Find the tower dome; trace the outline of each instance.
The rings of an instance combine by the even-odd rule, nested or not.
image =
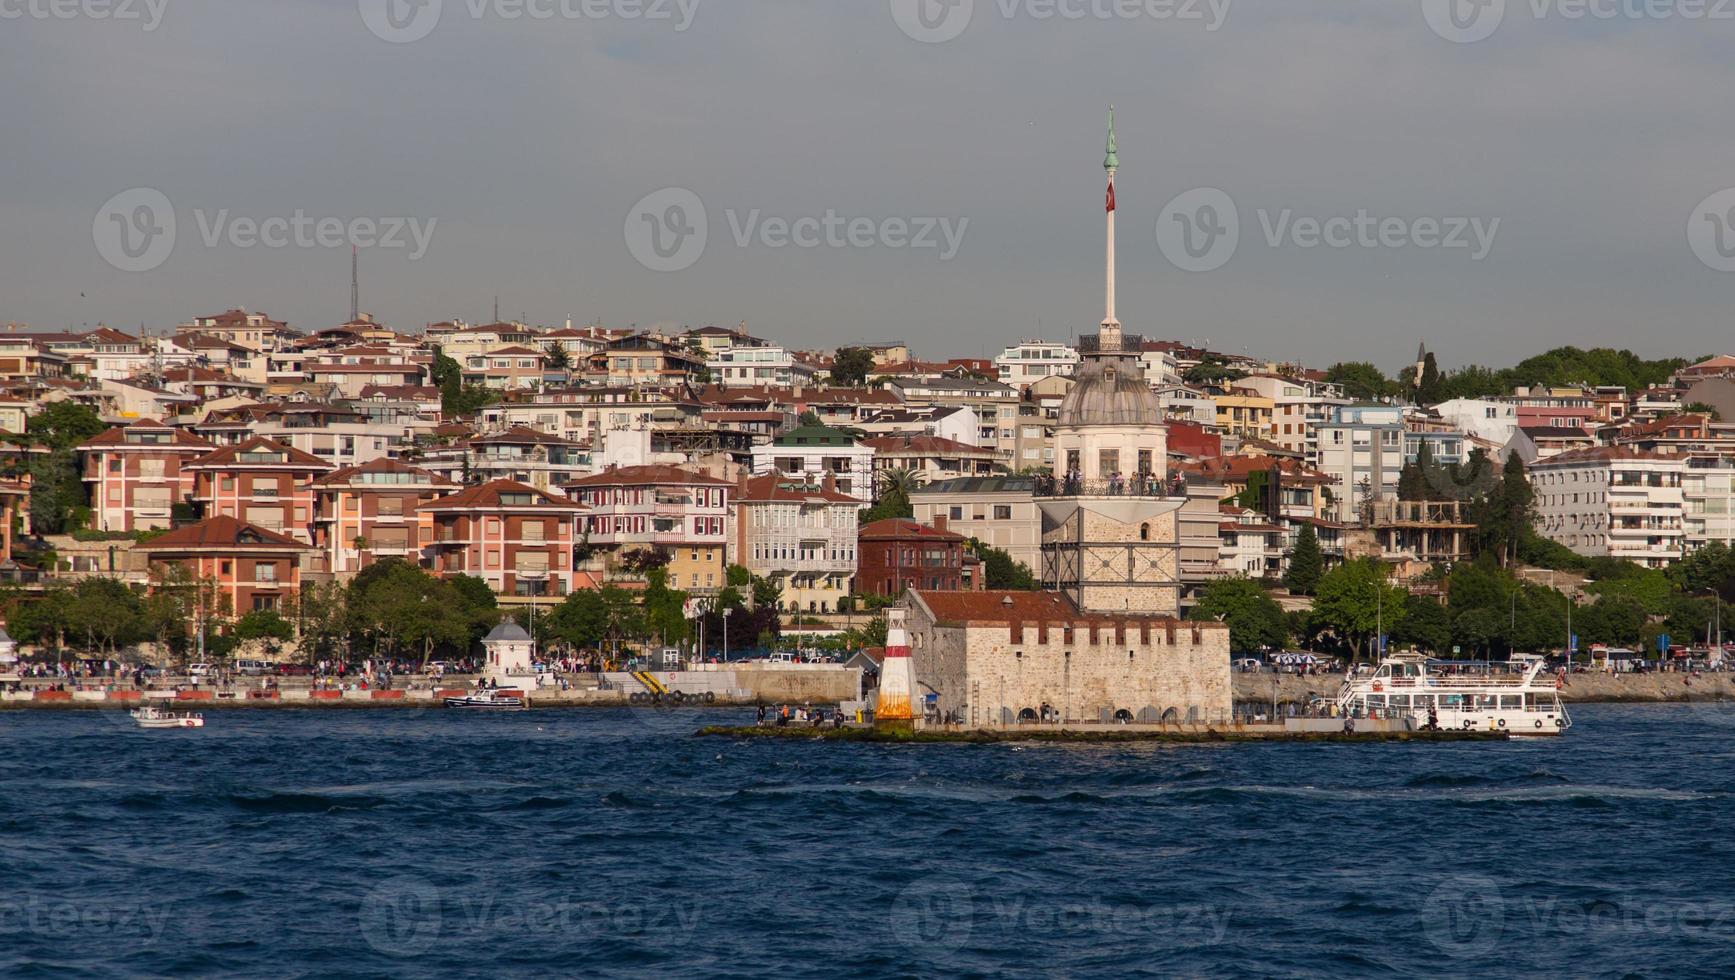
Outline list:
[[[1135,363],[1088,363],[1064,398],[1059,409],[1058,424],[1063,427],[1103,425],[1122,426],[1158,426],[1164,424],[1164,414],[1159,400],[1144,379]]]

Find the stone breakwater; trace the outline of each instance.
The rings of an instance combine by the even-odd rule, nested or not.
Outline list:
[[[1735,673],[1724,672],[1695,675],[1680,673],[1623,674],[1578,674],[1569,676],[1560,693],[1563,701],[1570,703],[1647,703],[1735,701]],[[1316,696],[1334,698],[1344,682],[1342,673],[1311,676],[1235,673],[1234,678],[1234,697],[1237,702],[1283,702],[1306,703]]]

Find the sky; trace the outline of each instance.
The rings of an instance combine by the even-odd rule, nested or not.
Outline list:
[[[48,330],[101,323],[162,333],[193,317],[242,306],[311,331],[349,318],[351,246],[359,250],[362,310],[401,330],[440,320],[504,318],[624,327],[736,325],[803,349],[901,339],[921,357],[990,356],[1026,337],[1067,340],[1103,317],[1104,140],[1110,103],[1117,114],[1118,315],[1128,332],[1316,365],[1361,358],[1395,370],[1425,341],[1444,365],[1505,365],[1558,344],[1627,347],[1649,358],[1729,351],[1735,255],[1735,77],[1735,3],[1593,0],[1585,16],[1568,0],[745,0],[0,0],[0,320]]]

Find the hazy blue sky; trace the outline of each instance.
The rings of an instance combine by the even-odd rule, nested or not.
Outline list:
[[[1081,18],[1043,18],[1054,0],[932,0],[927,22],[909,19],[916,0],[699,0],[685,29],[673,0],[663,21],[620,17],[656,0],[566,0],[581,17],[511,18],[522,0],[453,0],[382,23],[379,0],[168,0],[154,29],[144,0],[137,21],[42,16],[44,0],[1,0],[0,319],[46,328],[99,323],[164,330],[191,316],[243,305],[311,330],[343,321],[350,301],[348,244],[238,247],[233,219],[373,217],[435,223],[426,247],[364,249],[362,309],[401,329],[447,318],[488,319],[496,292],[504,315],[538,323],[735,324],[804,347],[904,338],[923,356],[988,355],[1025,336],[1067,337],[1101,319],[1102,157],[1106,105],[1119,107],[1120,317],[1128,331],[1319,363],[1366,357],[1393,368],[1424,338],[1446,364],[1503,363],[1555,344],[1629,346],[1648,356],[1729,350],[1734,258],[1727,200],[1699,203],[1735,183],[1735,23],[1728,19],[1569,19],[1547,0],[1508,0],[1492,37],[1457,44],[1487,20],[1430,28],[1431,0],[1237,0],[1187,21],[1164,6],[1066,0]],[[1240,216],[1234,256],[1212,271],[1183,271],[1160,249],[1159,216],[1171,198],[1204,186],[1225,191]],[[175,248],[149,272],[120,272],[101,251],[105,202],[131,188],[153,188],[173,203]],[[703,253],[680,272],[655,272],[636,259],[628,232],[649,233],[637,202],[666,187],[696,193],[708,228]],[[866,217],[855,245],[777,248],[753,221]],[[1394,221],[1377,247],[1307,247],[1307,222],[1358,213]],[[1420,248],[1436,221],[1445,235],[1457,217],[1494,229],[1490,248]],[[902,247],[895,219],[945,219],[957,249]],[[391,44],[368,24],[406,25],[426,38]],[[658,198],[651,220],[693,220]]]

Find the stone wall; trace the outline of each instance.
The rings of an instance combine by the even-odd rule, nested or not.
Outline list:
[[[1227,716],[1231,707],[1228,632],[1222,625],[1177,623],[1172,633],[1166,620],[1122,620],[1116,623],[1045,624],[945,626],[926,622],[920,610],[911,611],[912,648],[918,695],[937,694],[940,713],[960,712],[967,726],[1014,724],[1022,711],[1049,704],[1067,721],[1111,721],[1117,711],[1126,710],[1137,720],[1207,720]]]

